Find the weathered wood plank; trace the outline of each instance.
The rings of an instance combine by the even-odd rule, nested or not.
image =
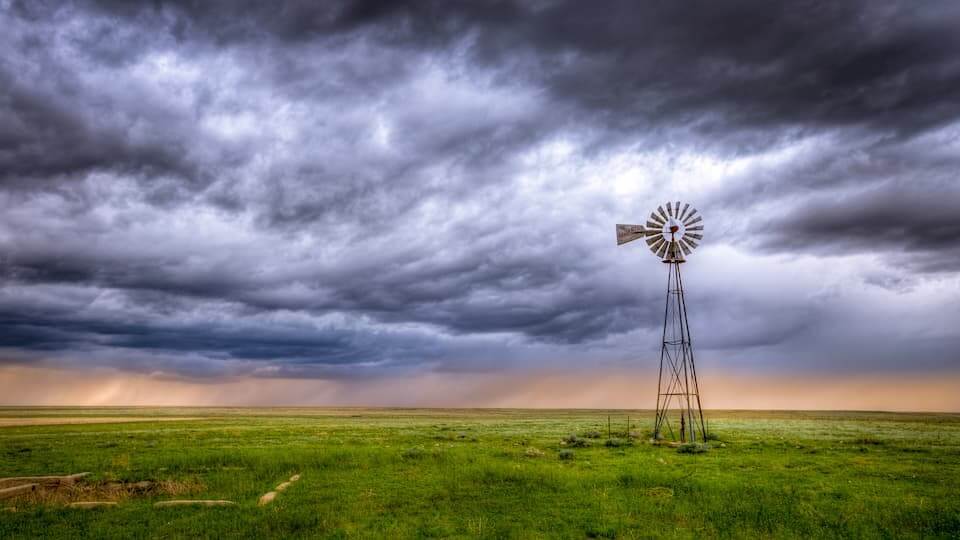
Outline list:
[[[79,501],[67,504],[67,508],[88,509],[100,508],[107,507],[113,507],[117,505],[117,502],[107,501]]]
[[[0,499],[5,499],[14,497],[22,494],[31,492],[37,490],[38,484],[36,483],[31,483],[0,489]]]
[[[84,472],[68,475],[29,476],[21,477],[14,477],[0,478],[0,487],[5,486],[10,486],[20,484],[31,483],[40,485],[44,487],[57,487],[61,485],[71,485],[80,479],[90,474],[89,472]]]

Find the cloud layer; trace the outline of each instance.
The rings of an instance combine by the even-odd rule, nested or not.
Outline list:
[[[5,2],[0,4],[0,275],[0,361],[195,377],[249,376],[345,379],[540,369],[614,369],[656,362],[665,274],[641,244],[615,248],[613,224],[640,221],[665,200],[689,200],[707,219],[707,240],[686,268],[696,343],[704,369],[785,373],[955,372],[960,366],[960,220],[960,138],[960,8],[954,3],[869,2],[781,5],[765,2],[613,3],[603,9],[580,2],[245,3]]]

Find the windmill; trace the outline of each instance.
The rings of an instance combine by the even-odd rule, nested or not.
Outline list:
[[[652,252],[668,266],[667,290],[658,385],[657,406],[653,432],[655,441],[666,437],[683,442],[705,442],[706,433],[691,341],[680,266],[701,241],[703,232],[702,218],[690,205],[668,202],[652,213],[645,225],[616,224],[618,246],[643,237]]]

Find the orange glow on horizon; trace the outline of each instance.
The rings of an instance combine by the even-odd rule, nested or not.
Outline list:
[[[647,373],[618,371],[559,373],[464,374],[434,373],[404,377],[353,380],[289,379],[242,377],[206,380],[173,379],[103,370],[85,371],[17,366],[0,367],[0,405],[69,406],[356,406],[544,408],[600,408],[651,409],[654,405],[656,378]],[[887,374],[883,375],[805,376],[716,375],[700,377],[705,409],[872,410],[960,412],[960,374]]]

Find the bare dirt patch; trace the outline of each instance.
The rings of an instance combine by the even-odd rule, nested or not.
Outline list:
[[[36,488],[16,494],[15,498],[20,505],[53,505],[58,506],[91,501],[102,502],[120,502],[131,498],[155,496],[174,496],[195,495],[201,493],[205,487],[201,482],[194,480],[168,480],[150,481],[146,480],[137,482],[85,481],[45,488],[38,484],[33,484]]]

